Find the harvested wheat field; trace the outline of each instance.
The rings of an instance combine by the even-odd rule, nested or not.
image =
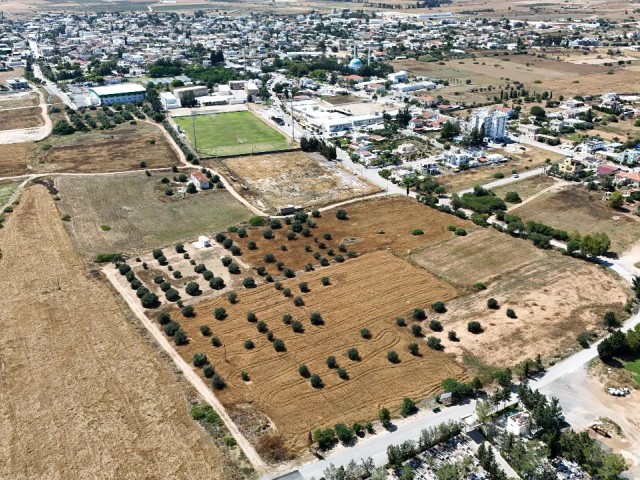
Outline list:
[[[41,108],[39,107],[13,108],[4,110],[0,110],[0,130],[9,130],[26,128],[37,127],[44,125],[44,121],[41,112]]]
[[[33,167],[31,161],[31,157],[35,150],[33,143],[18,143],[16,144],[12,144],[0,145],[0,176],[11,176],[32,173]]]
[[[4,294],[0,318],[3,333],[0,339],[1,364],[0,381],[0,478],[14,479],[125,478],[222,478],[226,461],[200,427],[190,419],[187,399],[176,383],[176,379],[148,342],[129,321],[124,310],[104,283],[88,273],[81,259],[74,251],[52,199],[44,187],[36,186],[24,191],[20,204],[0,232],[0,286]]]
[[[337,163],[328,161],[318,154],[309,154],[302,152],[285,153],[232,158],[224,160],[222,164],[233,179],[237,190],[258,206],[275,212],[279,206],[292,204],[307,208],[311,208],[359,197],[379,192],[381,189],[364,178],[360,178],[340,168]],[[213,166],[218,169],[219,163]]]
[[[488,284],[487,289],[467,296],[456,298],[447,304],[447,313],[439,316],[444,328],[443,333],[436,334],[441,338],[446,351],[461,355],[468,351],[488,364],[509,366],[537,355],[563,357],[579,347],[576,340],[577,335],[585,330],[601,330],[604,312],[611,310],[624,317],[623,307],[631,292],[623,280],[598,266],[551,251],[545,251],[543,257],[522,265]],[[484,333],[473,335],[467,331],[467,321],[479,321],[484,329]],[[495,298],[501,307],[496,310],[487,309],[488,298]],[[456,330],[460,342],[448,341],[446,331]],[[506,244],[502,253],[507,262],[511,257],[509,251],[518,251]],[[507,318],[506,311],[510,307],[516,312],[517,319]],[[514,263],[519,263],[520,254],[515,254]],[[471,262],[469,272],[473,269]]]
[[[273,230],[274,239],[264,240],[262,233],[267,227],[248,229],[246,238],[239,238],[237,234],[228,234],[242,249],[242,258],[255,266],[265,266],[270,273],[277,273],[273,263],[266,265],[263,259],[266,253],[273,253],[278,261],[283,261],[287,267],[297,270],[302,269],[307,263],[318,264],[313,255],[316,251],[328,258],[332,258],[327,252],[331,249],[337,254],[345,256],[344,252],[340,252],[339,245],[343,244],[346,250],[361,254],[378,250],[389,249],[401,255],[434,242],[452,237],[453,233],[446,228],[450,225],[462,226],[473,230],[473,225],[448,214],[437,211],[408,198],[397,196],[364,201],[343,207],[348,216],[348,220],[337,220],[335,208],[321,213],[321,218],[310,218],[318,227],[310,229],[312,235],[306,239],[300,234],[293,240],[287,240],[286,235],[290,228],[283,223],[283,228]],[[423,229],[424,235],[411,235],[412,229]],[[257,244],[257,249],[251,250],[246,246],[250,240]],[[305,245],[310,245],[311,251],[305,251]],[[332,237],[328,240],[324,237],[327,233]],[[281,250],[282,245],[286,246],[286,251]]]
[[[480,229],[462,237],[454,237],[447,241],[430,246],[411,256],[413,261],[434,273],[439,277],[461,288],[469,288],[477,282],[489,282],[497,279],[505,274],[522,268],[545,257],[546,252],[537,248],[529,241],[522,239],[518,239],[491,229]]]
[[[304,299],[304,306],[298,307],[270,284],[247,290],[240,290],[237,304],[233,305],[224,297],[196,305],[197,318],[183,318],[177,310],[174,314],[191,340],[189,345],[176,348],[189,362],[195,352],[205,352],[215,369],[227,381],[228,387],[216,394],[226,406],[254,406],[271,420],[293,453],[299,453],[307,444],[307,434],[317,427],[375,419],[379,406],[384,405],[393,410],[399,409],[402,398],[408,396],[417,400],[436,392],[445,377],[465,378],[462,368],[448,354],[428,349],[423,339],[413,337],[408,327],[397,327],[395,317],[405,316],[411,325],[411,313],[415,307],[427,307],[437,300],[447,301],[459,294],[456,290],[422,269],[415,267],[387,252],[375,252],[323,270],[307,273],[283,282],[283,287],[289,288]],[[254,312],[260,321],[264,321],[274,337],[284,340],[286,352],[276,352],[265,333],[258,333],[257,324],[247,321],[247,312]],[[325,388],[315,389],[297,372],[300,364],[306,364],[311,372],[321,376]],[[350,379],[343,380],[325,363],[328,356],[335,356],[339,365],[347,370]],[[304,333],[296,333],[281,320],[286,313],[303,323]],[[213,336],[220,339],[224,347],[212,347],[211,338],[200,335],[199,325],[209,324]],[[410,342],[419,342],[422,355],[414,358],[406,349]],[[226,308],[228,318],[218,322],[212,314],[214,307]],[[320,312],[324,325],[315,326],[310,323],[311,312]],[[358,348],[360,361],[349,360],[345,352],[352,347]],[[389,350],[395,350],[401,359],[394,365],[385,358]],[[310,293],[301,293],[297,285],[302,281],[309,283]],[[364,327],[371,331],[371,339],[363,339],[359,330]],[[240,378],[243,370],[249,374],[251,381],[246,383]],[[245,340],[253,340],[255,348],[245,349]],[[322,286],[322,276],[330,276],[330,285]]]

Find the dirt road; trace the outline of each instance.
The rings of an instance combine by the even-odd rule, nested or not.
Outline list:
[[[0,324],[0,479],[125,478],[222,478],[226,460],[202,429],[189,417],[187,400],[170,369],[140,332],[109,288],[95,275],[89,275],[83,262],[73,248],[51,196],[43,186],[33,186],[24,191],[19,205],[0,231],[0,288],[3,292]]]

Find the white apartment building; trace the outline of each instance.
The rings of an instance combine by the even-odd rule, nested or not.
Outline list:
[[[483,129],[484,133],[484,137],[491,140],[504,138],[506,135],[506,120],[508,116],[506,113],[486,108],[480,108],[474,110],[471,114],[470,119],[467,125],[467,129],[469,132],[474,129]]]

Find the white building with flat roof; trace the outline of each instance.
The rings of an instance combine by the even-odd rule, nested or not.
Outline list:
[[[473,110],[471,114],[470,119],[467,125],[467,131],[470,132],[474,129],[483,130],[485,138],[492,140],[497,139],[503,139],[506,135],[506,122],[508,115],[504,112],[493,110],[489,108],[481,108]]]
[[[121,84],[116,84],[94,87],[89,88],[90,93],[98,97],[100,104],[105,105],[121,104],[143,102],[145,98],[146,90],[142,85],[131,83],[119,83]]]

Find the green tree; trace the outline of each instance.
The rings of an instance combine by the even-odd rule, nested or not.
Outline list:
[[[405,397],[402,402],[400,412],[403,417],[406,417],[414,414],[417,413],[418,409],[416,404],[414,401],[407,397]]]
[[[615,191],[609,195],[609,197],[607,201],[609,205],[610,206],[615,209],[618,209],[622,207],[624,203],[624,198],[622,193],[618,191]]]
[[[379,410],[378,415],[380,421],[384,428],[388,428],[391,424],[391,414],[388,408],[384,407]]]
[[[323,450],[327,450],[333,447],[337,441],[336,436],[334,430],[330,428],[324,429],[316,429],[313,433],[313,438],[314,442],[318,444],[319,448]]]
[[[593,258],[605,254],[610,249],[611,242],[607,234],[603,232],[597,232],[599,233],[590,234],[583,236],[580,240],[580,250],[584,255]]]

